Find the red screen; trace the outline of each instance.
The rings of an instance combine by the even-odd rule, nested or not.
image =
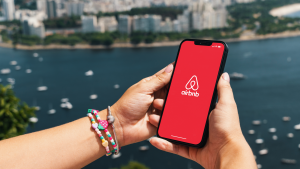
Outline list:
[[[160,124],[158,133],[161,137],[193,144],[199,144],[201,141],[206,122],[207,116],[209,112],[210,105],[221,62],[224,49],[224,45],[221,43],[212,43],[212,46],[195,45],[193,41],[186,41],[182,43],[178,56],[172,79]]]

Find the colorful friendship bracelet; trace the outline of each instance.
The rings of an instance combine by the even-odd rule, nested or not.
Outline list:
[[[94,128],[94,129],[100,138],[102,142],[102,144],[105,148],[107,153],[106,152],[106,156],[108,156],[112,154],[110,151],[108,144],[108,140],[107,142],[105,139],[98,128],[99,125],[96,123],[94,119],[92,114],[90,113],[87,114],[88,116],[91,120],[92,124],[92,128]]]
[[[99,123],[98,128],[100,130],[104,130],[104,131],[109,138],[110,141],[114,149],[112,152],[115,153],[113,152],[118,152],[118,150],[117,145],[109,132],[107,128],[108,128],[108,121],[106,120],[101,120],[99,115],[98,114],[99,110],[92,109],[88,109],[89,114],[90,113],[93,113],[96,117]]]
[[[115,130],[114,124],[113,124],[115,120],[114,115],[113,117],[110,109],[110,106],[108,106],[108,114],[107,119],[108,123],[112,125],[113,131],[115,138],[116,145],[116,149],[115,153],[114,151],[115,155],[119,154],[119,150],[120,150],[117,137]]]

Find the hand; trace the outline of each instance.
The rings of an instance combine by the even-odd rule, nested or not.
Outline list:
[[[115,126],[119,126],[116,132],[118,136],[119,145],[122,146],[145,140],[156,134],[157,127],[153,126],[149,121],[153,118],[158,118],[155,115],[155,109],[153,108],[155,104],[163,104],[157,98],[164,98],[167,90],[167,85],[169,82],[172,74],[173,68],[173,64],[170,64],[165,68],[158,72],[154,75],[150,77],[143,79],[129,88],[117,102],[111,107],[112,113],[115,117]],[[158,119],[154,119],[155,122]]]
[[[209,117],[209,136],[208,140],[206,144],[203,148],[196,148],[173,144],[165,140],[158,138],[153,138],[150,140],[151,144],[161,150],[176,154],[195,161],[201,165],[205,168],[213,169],[214,168],[220,168],[223,164],[228,162],[230,164],[225,164],[227,168],[231,168],[228,166],[234,164],[237,167],[231,166],[234,168],[238,168],[236,164],[239,158],[236,158],[240,152],[247,153],[244,157],[247,156],[247,162],[243,163],[248,167],[240,167],[241,168],[256,168],[254,157],[250,148],[243,136],[240,126],[237,107],[234,99],[232,90],[229,83],[230,79],[228,74],[224,73],[220,79],[217,88],[218,92],[219,100],[215,108],[211,113]],[[159,116],[152,118],[151,123],[155,126],[157,126],[159,121]],[[155,108],[161,110],[163,105],[163,101],[161,101],[160,104],[154,104]],[[226,159],[228,157],[232,159],[235,158],[234,162]]]

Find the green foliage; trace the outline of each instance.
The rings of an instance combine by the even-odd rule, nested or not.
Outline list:
[[[126,165],[121,166],[121,168],[119,169],[151,169],[149,168],[143,164],[135,161],[131,161]],[[113,168],[116,169],[118,168]]]
[[[37,36],[19,35],[21,36],[19,37],[18,41],[21,45],[22,44],[26,45],[31,46],[39,44],[43,43],[42,42],[42,40]]]
[[[131,16],[135,15],[139,15],[152,14],[160,15],[163,17],[161,18],[169,17],[172,19],[176,19],[178,14],[182,14],[183,11],[184,10],[171,7],[153,7],[149,8],[133,8],[129,11],[119,12],[105,13],[99,12],[97,15],[97,17],[106,16],[116,16],[116,17],[120,14],[131,15]]]
[[[21,104],[19,99],[14,95],[13,90],[9,87],[11,86],[4,86],[0,84],[0,140],[1,140],[24,134],[29,123],[29,118],[35,116],[35,109],[30,107],[25,103]]]
[[[21,26],[21,22],[18,20],[14,20],[10,21],[2,21],[1,20],[0,25],[10,26],[14,25],[19,26]]]
[[[43,22],[45,26],[45,28],[54,28],[52,29],[57,28],[77,28],[81,27],[81,18],[78,16],[74,16],[70,17],[59,18],[44,20]]]

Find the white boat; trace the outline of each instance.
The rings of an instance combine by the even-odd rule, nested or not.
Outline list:
[[[68,102],[70,100],[67,98],[63,98],[62,97],[61,102]]]
[[[37,53],[33,53],[34,58],[35,57],[38,57],[40,55]]]
[[[40,86],[36,89],[39,91],[46,91],[48,89],[47,86]]]
[[[263,149],[259,151],[260,156],[261,155],[265,155],[268,154],[268,149]]]
[[[120,87],[119,84],[115,84],[114,87],[116,89],[118,89]]]
[[[260,125],[261,123],[261,121],[259,120],[253,120],[252,123],[254,125]]]
[[[273,140],[277,140],[278,139],[277,135],[273,135],[272,138]]]
[[[112,159],[115,159],[120,157],[121,156],[121,152],[120,151],[117,155],[113,153],[112,155]]]
[[[294,134],[292,133],[288,133],[287,136],[289,138],[293,138],[294,136]]]
[[[13,78],[7,78],[7,82],[8,82],[13,85],[14,83],[15,85],[15,79]]]
[[[71,103],[70,102],[66,102],[65,105],[67,109],[72,109],[73,107]]]
[[[262,165],[261,164],[257,164],[257,168],[260,169],[262,168]]]
[[[38,111],[41,109],[39,106],[34,106],[35,110]]]
[[[252,135],[253,134],[255,134],[255,130],[249,130],[248,133]]]
[[[11,60],[10,65],[14,65],[12,66],[17,65],[17,61],[12,61]]]
[[[67,107],[66,103],[61,103],[60,107],[63,108],[67,108]]]
[[[288,159],[282,158],[281,161],[282,163],[287,164],[295,164],[298,162],[294,159]]]
[[[276,128],[269,128],[269,132],[271,133],[275,133],[276,132]]]
[[[90,70],[86,72],[85,71],[85,76],[93,76],[93,72],[94,71]]]
[[[42,62],[43,60],[42,56],[41,58],[40,56],[39,61]]]
[[[91,100],[97,99],[98,95],[97,97],[97,94],[92,94],[91,96],[90,94],[90,99],[93,99]]]
[[[30,69],[26,69],[26,73],[28,73],[28,74],[32,72],[32,70]]]
[[[299,143],[298,148],[300,148],[300,144]]]
[[[33,123],[37,123],[38,122],[38,118],[36,117],[31,117],[30,116],[29,121]]]
[[[289,62],[293,59],[290,57],[289,57],[287,58],[287,62]]]
[[[256,144],[261,144],[265,141],[262,139],[257,139],[255,140]]]
[[[48,114],[52,114],[56,113],[56,110],[54,109],[50,109],[48,112]]]
[[[233,80],[241,80],[246,78],[246,76],[241,73],[234,72],[231,74],[229,74],[230,78]]]
[[[290,121],[292,119],[288,116],[284,116],[282,119],[284,120],[282,121]]]
[[[22,68],[19,66],[15,66],[16,71],[17,70],[20,70]]]
[[[298,124],[294,126],[295,131],[296,130],[300,130],[300,124]]]
[[[3,68],[5,69],[1,69],[0,73],[1,71],[1,74],[8,74],[12,71],[8,68]]]
[[[141,151],[147,151],[149,148],[149,146],[145,145],[144,146],[140,146],[139,149]]]

